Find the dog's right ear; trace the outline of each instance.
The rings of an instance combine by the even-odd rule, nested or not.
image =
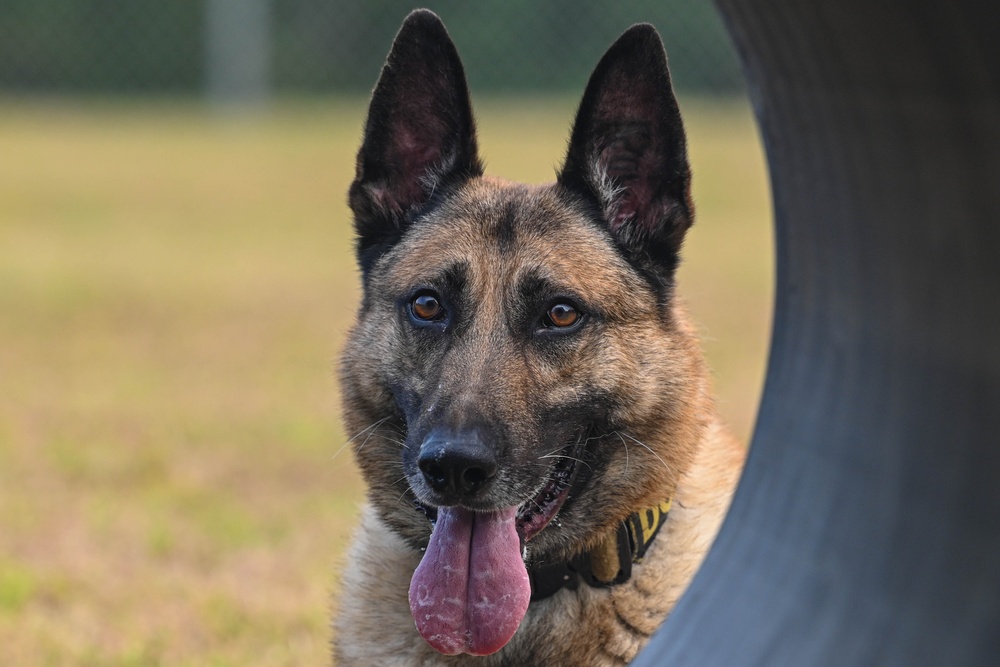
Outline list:
[[[484,172],[478,156],[473,115],[463,68],[456,49],[441,20],[429,10],[415,10],[406,18],[395,39],[371,99],[362,145],[357,156],[356,177],[349,191],[349,204],[354,214],[359,264],[365,274],[373,261],[401,237],[409,223],[412,211],[426,202],[434,192]]]

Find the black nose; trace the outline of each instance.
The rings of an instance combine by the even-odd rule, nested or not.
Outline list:
[[[451,434],[432,432],[425,440],[421,446],[417,461],[418,465],[427,483],[434,491],[458,499],[472,497],[486,487],[496,474],[498,468],[495,451],[489,446],[474,432]]]

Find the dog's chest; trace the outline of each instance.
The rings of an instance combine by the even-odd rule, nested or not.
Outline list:
[[[415,630],[406,595],[410,574],[419,559],[389,530],[366,530],[355,541],[350,557],[350,565],[344,573],[342,607],[336,634],[336,651],[339,665],[358,665],[470,667],[567,667],[625,665],[634,657],[662,621],[669,604],[663,597],[656,565],[657,555],[651,551],[651,559],[636,568],[630,581],[611,589],[597,589],[582,585],[575,590],[563,590],[548,598],[532,604],[521,626],[510,643],[495,655],[482,657],[462,656],[447,657],[433,650]],[[378,522],[373,513],[366,512],[368,522]]]
[[[513,641],[490,663],[490,667],[524,665],[566,667],[585,665],[597,667],[626,664],[634,658],[655,630],[662,618],[650,619],[645,613],[643,618],[630,620],[621,608],[625,599],[631,600],[623,607],[635,609],[635,590],[628,583],[614,590],[592,589],[584,586],[573,591],[561,591],[549,599],[535,604]]]

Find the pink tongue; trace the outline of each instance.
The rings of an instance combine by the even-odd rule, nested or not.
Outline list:
[[[500,650],[513,636],[525,614],[530,600],[530,582],[520,551],[520,541],[515,526],[517,507],[489,513],[478,513],[456,507],[438,508],[438,517],[426,551],[412,578],[409,593],[410,608],[418,631],[431,646],[443,654],[452,655],[463,653],[486,655]]]

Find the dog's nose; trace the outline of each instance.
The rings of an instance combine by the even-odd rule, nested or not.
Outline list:
[[[429,486],[436,492],[459,498],[470,498],[485,488],[497,473],[498,465],[495,451],[483,441],[479,435],[474,432],[456,434],[432,433],[423,442],[416,462]]]

